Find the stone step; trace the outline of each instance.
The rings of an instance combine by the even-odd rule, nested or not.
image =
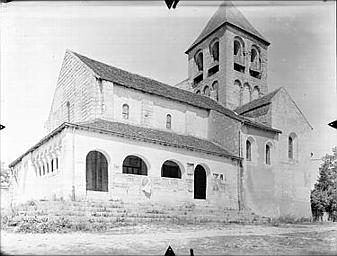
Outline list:
[[[241,211],[226,209],[222,209],[209,205],[205,202],[198,204],[185,203],[176,207],[168,206],[164,204],[147,203],[147,202],[136,203],[116,201],[94,202],[96,201],[39,201],[29,204],[22,205],[17,207],[19,216],[26,218],[32,218],[36,217],[43,218],[54,217],[59,218],[66,217],[71,219],[74,218],[80,220],[102,223],[127,222],[128,223],[154,222],[158,221],[191,223],[204,222],[245,223],[250,222],[255,223],[267,220],[248,211]]]

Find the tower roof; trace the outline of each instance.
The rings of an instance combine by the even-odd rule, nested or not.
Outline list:
[[[252,36],[260,40],[267,45],[271,44],[250,24],[250,23],[238,9],[229,1],[224,1],[219,7],[218,9],[208,22],[200,34],[197,38],[192,44],[184,53],[187,53],[198,44],[206,38],[211,34],[221,27],[226,24],[230,24],[246,32]]]

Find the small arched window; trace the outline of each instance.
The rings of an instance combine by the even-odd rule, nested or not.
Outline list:
[[[122,109],[122,115],[123,119],[129,119],[129,108],[128,104],[123,104]]]
[[[250,141],[248,139],[246,142],[246,159],[247,161],[251,161],[252,159],[252,154],[251,150],[252,152],[252,147],[250,146],[252,146]]]
[[[254,45],[253,44],[251,51],[251,56],[250,60],[251,64],[252,67],[259,70],[261,67],[260,51],[258,47]]]
[[[212,43],[210,48],[211,56],[213,57],[213,61],[219,61],[219,41],[216,41]]]
[[[70,103],[68,100],[66,104],[67,110],[67,121],[70,122]]]
[[[234,55],[239,56],[241,55],[242,49],[241,44],[238,40],[234,40]]]
[[[55,171],[54,170],[54,159],[52,159],[51,162],[51,172]]]
[[[203,90],[204,95],[209,96],[210,96],[210,90],[209,86],[205,86]]]
[[[43,169],[42,167],[43,171],[43,175],[45,175],[46,174],[45,169],[45,165],[43,163]]]
[[[56,164],[56,171],[58,168],[58,158],[56,156],[55,166]]]
[[[288,157],[289,159],[293,159],[293,140],[291,136],[289,136],[288,139]]]
[[[170,114],[167,114],[166,119],[166,127],[167,129],[171,129],[171,124],[172,118]]]
[[[242,104],[246,104],[246,103],[250,102],[250,85],[247,83],[245,83],[243,87],[242,98]]]
[[[241,105],[242,98],[241,91],[241,82],[239,80],[235,80],[234,83],[233,93],[234,107],[237,107]]]
[[[271,144],[267,143],[269,144],[266,144],[265,151],[265,162],[267,165],[271,165]]]
[[[296,141],[297,137],[295,133],[291,133],[288,137],[288,159],[290,159],[291,160],[296,158]]]
[[[143,175],[147,175],[147,167],[144,161],[140,158],[136,156],[132,155],[130,155],[125,158],[123,162],[123,173],[130,174]]]
[[[218,87],[219,89],[218,81],[214,81],[212,84],[212,88],[213,96],[215,100],[218,100]]]
[[[251,62],[254,62],[258,55],[257,52],[257,50],[253,48],[251,52]]]
[[[259,98],[260,91],[258,87],[259,86],[255,86],[252,93],[252,100],[254,100],[258,98]]]
[[[198,71],[203,71],[203,54],[200,50],[195,56],[195,61],[198,68]]]
[[[177,178],[181,179],[181,171],[179,165],[172,161],[165,161],[162,166],[161,171],[161,176],[164,177],[173,178]]]

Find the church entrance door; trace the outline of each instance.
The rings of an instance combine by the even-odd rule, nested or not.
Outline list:
[[[108,163],[106,158],[101,152],[95,151],[90,151],[87,156],[86,159],[86,188],[87,190],[108,192]]]
[[[206,199],[206,172],[204,168],[200,165],[197,165],[194,172],[194,199]]]

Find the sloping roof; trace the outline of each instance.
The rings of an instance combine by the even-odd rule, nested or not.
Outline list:
[[[282,87],[279,88],[264,96],[260,98],[254,100],[235,109],[234,111],[240,115],[252,110],[271,103],[271,99],[277,94]]]
[[[125,137],[134,140],[139,140],[152,143],[159,144],[166,146],[173,146],[171,147],[181,148],[193,151],[203,152],[203,153],[230,157],[234,158],[239,159],[239,156],[232,153],[223,148],[216,144],[210,141],[205,139],[201,139],[196,137],[183,135],[171,132],[149,128],[142,127],[124,123],[118,122],[114,122],[101,119],[95,119],[95,120],[76,124],[82,127],[86,127],[108,132],[109,134]]]
[[[240,159],[239,156],[232,153],[210,141],[190,136],[182,135],[171,132],[169,132],[142,127],[132,125],[118,122],[113,122],[101,119],[94,119],[96,120],[72,124],[74,123],[64,123],[48,134],[36,144],[15,160],[8,167],[13,167],[25,156],[36,149],[65,128],[72,127],[76,129],[89,130],[93,132],[104,133],[114,136],[151,143],[174,147],[213,155],[228,157],[235,159]]]
[[[259,123],[252,121],[240,116],[233,111],[222,106],[212,99],[206,96],[200,95],[184,90],[162,83],[152,79],[135,74],[126,71],[103,63],[89,58],[74,52],[71,53],[76,56],[95,73],[95,75],[103,80],[109,81],[119,85],[141,91],[147,93],[156,95],[204,109],[217,111],[225,115],[251,126],[274,132],[280,132],[280,131]]]
[[[206,38],[212,33],[219,28],[225,24],[230,24],[243,30],[247,32],[251,35],[261,40],[268,45],[270,44],[251,24],[236,7],[229,1],[224,1],[219,7],[218,9],[208,22],[198,37],[186,51],[185,53],[187,53],[198,44]]]

